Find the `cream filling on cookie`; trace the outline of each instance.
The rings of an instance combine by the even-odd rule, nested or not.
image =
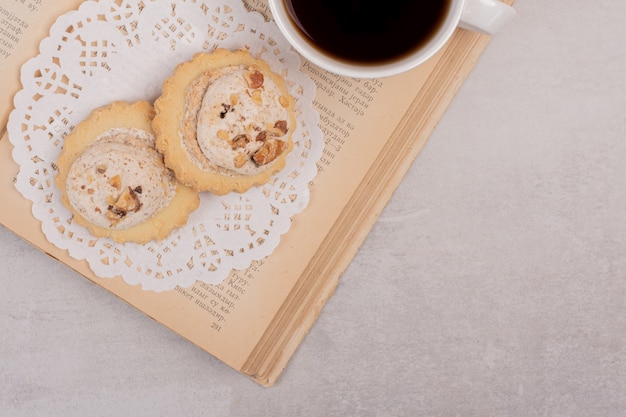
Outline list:
[[[286,147],[289,114],[286,108],[287,102],[280,89],[270,77],[265,77],[259,72],[253,69],[241,67],[228,67],[221,70],[220,74],[211,81],[203,98],[201,107],[198,113],[196,134],[198,144],[205,157],[215,165],[245,175],[254,175],[267,169],[273,161]]]
[[[116,229],[126,229],[146,221],[166,206],[174,195],[176,185],[174,177],[164,164],[161,156],[154,148],[154,136],[142,130],[137,129],[117,128],[108,131],[98,137],[71,165],[66,185],[69,202],[87,221],[100,227]]]

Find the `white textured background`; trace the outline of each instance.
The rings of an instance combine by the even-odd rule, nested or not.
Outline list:
[[[626,23],[626,3],[622,0],[518,0],[518,19],[494,38],[340,282],[335,293],[274,388],[262,388],[0,227],[0,416],[581,416],[626,417]]]

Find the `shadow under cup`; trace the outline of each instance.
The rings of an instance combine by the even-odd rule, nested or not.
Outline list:
[[[270,8],[277,24],[290,43],[307,59],[322,68],[337,74],[359,78],[373,78],[389,76],[406,71],[419,65],[436,53],[447,41],[454,31],[459,21],[463,6],[463,0],[431,0],[427,1],[405,0],[354,0],[348,1],[326,0],[270,0]]]

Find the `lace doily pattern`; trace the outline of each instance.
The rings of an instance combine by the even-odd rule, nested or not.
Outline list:
[[[34,217],[40,221],[46,238],[57,247],[67,250],[71,257],[86,260],[96,275],[103,278],[120,276],[129,284],[153,291],[167,291],[179,286],[187,287],[197,280],[217,284],[228,276],[232,269],[245,269],[254,261],[270,255],[290,226],[293,216],[306,208],[309,200],[309,183],[315,177],[324,142],[318,125],[319,117],[313,107],[315,88],[313,81],[300,71],[300,59],[272,22],[266,22],[260,14],[247,11],[239,0],[184,0],[168,1],[146,0],[101,0],[84,2],[79,9],[62,16],[55,22],[48,37],[41,42],[39,55],[24,64],[21,75],[23,88],[15,97],[15,106],[8,123],[9,138],[14,147],[13,156],[20,168],[16,183],[18,191],[31,202]],[[298,125],[294,135],[294,148],[288,157],[287,166],[268,183],[242,194],[233,193],[219,197],[203,192],[199,209],[192,213],[186,226],[175,231],[165,240],[142,245],[116,243],[110,240],[93,238],[85,229],[73,223],[71,213],[63,205],[54,181],[56,170],[55,163],[68,133],[94,109],[116,100],[154,100],[160,93],[162,83],[180,62],[187,61],[197,52],[209,52],[218,47],[231,49],[246,48],[254,55],[268,61],[272,69],[286,79],[290,91],[295,98]]]

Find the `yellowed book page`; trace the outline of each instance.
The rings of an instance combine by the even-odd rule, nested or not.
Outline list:
[[[0,4],[0,78],[1,82],[0,91],[0,134],[5,130],[9,113],[13,106],[12,97],[21,89],[20,78],[20,67],[30,58],[36,56],[41,40],[48,36],[50,28],[57,17],[68,11],[78,7],[83,0],[3,0]]]

